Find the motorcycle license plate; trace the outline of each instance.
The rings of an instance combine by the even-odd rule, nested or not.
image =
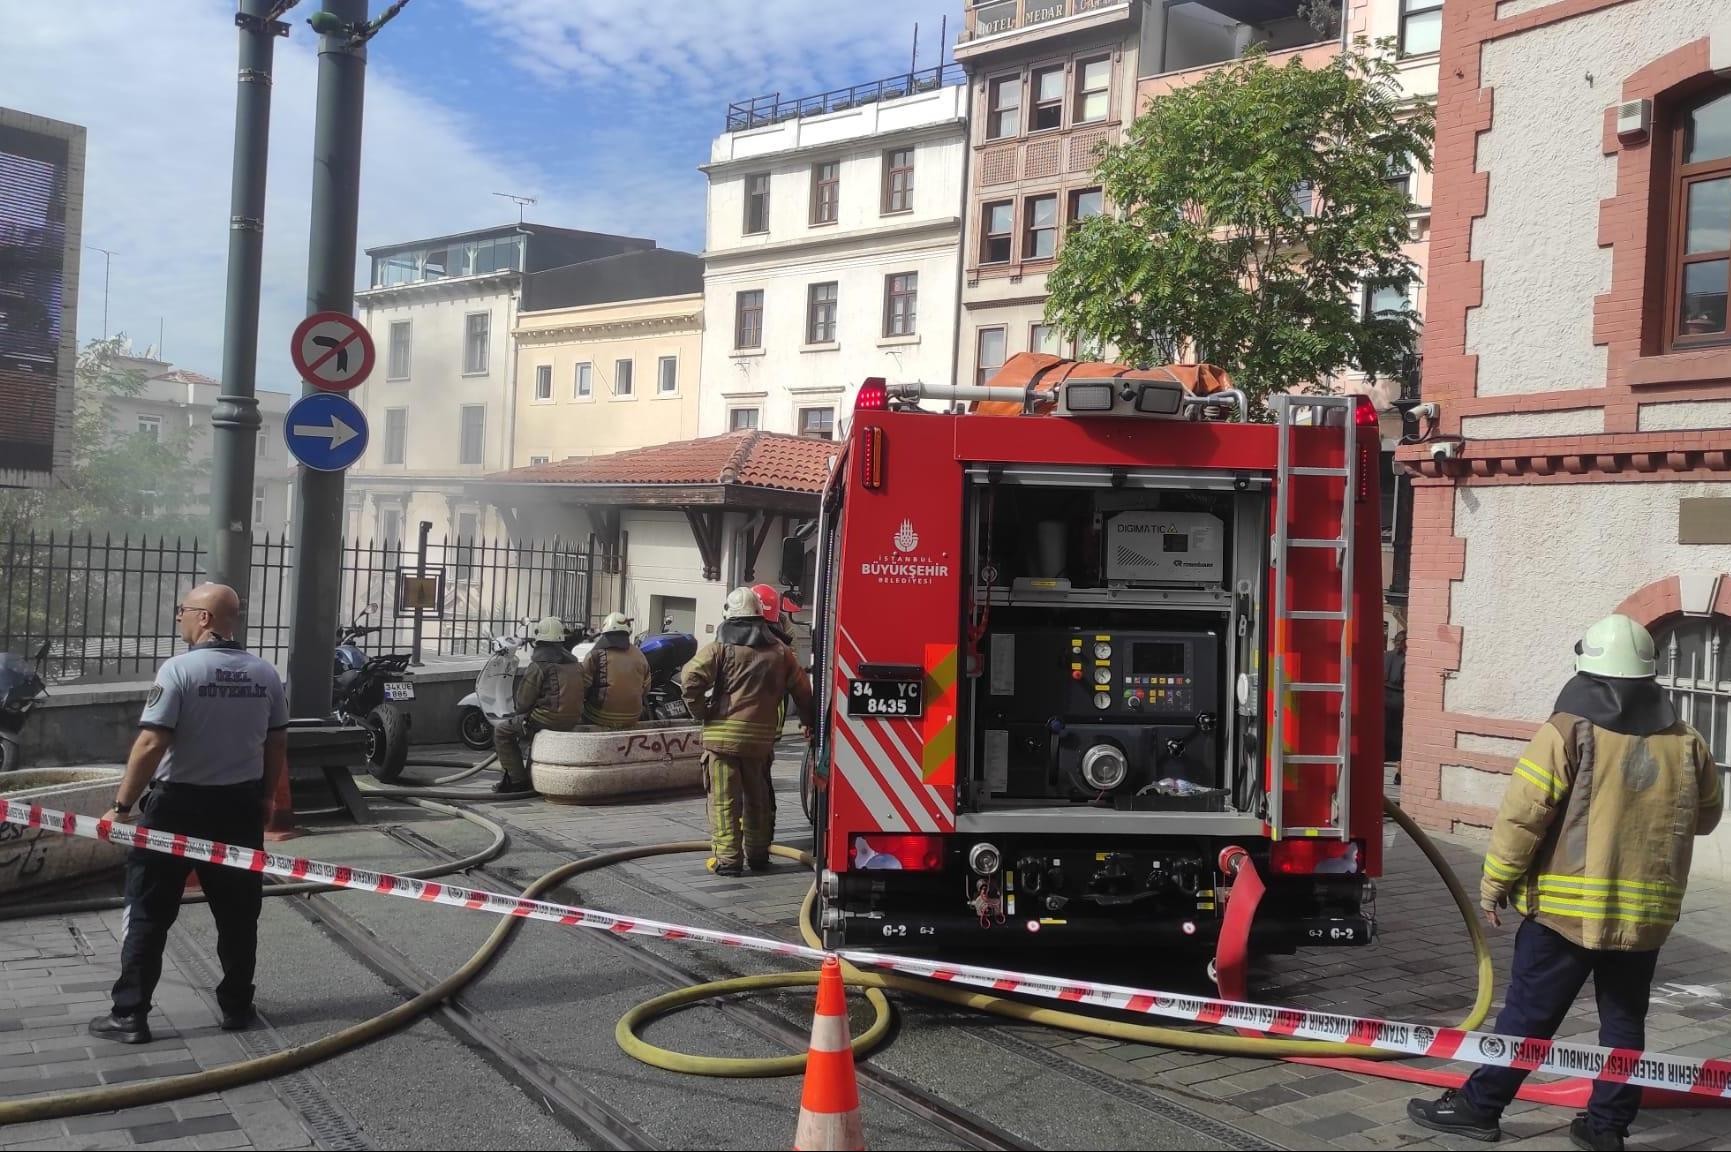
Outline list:
[[[851,717],[882,718],[918,718],[923,713],[923,683],[918,680],[857,679],[850,682],[847,703],[847,714]]]
[[[413,683],[403,682],[387,682],[384,686],[384,694],[386,699],[392,701],[409,701],[415,699],[415,689]]]

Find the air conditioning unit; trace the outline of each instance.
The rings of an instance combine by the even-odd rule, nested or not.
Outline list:
[[[1653,108],[1652,101],[1647,99],[1638,99],[1619,103],[1616,112],[1616,131],[1619,140],[1625,143],[1638,143],[1646,140],[1650,134]]]

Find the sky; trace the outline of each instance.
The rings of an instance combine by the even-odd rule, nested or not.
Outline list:
[[[702,250],[705,177],[699,171],[731,101],[771,92],[805,96],[906,71],[918,23],[921,68],[938,64],[940,19],[954,42],[962,0],[622,0],[413,0],[369,45],[359,237],[363,248],[515,221],[517,206],[493,193],[535,196],[524,218],[547,224],[654,237],[663,247]],[[166,360],[214,376],[220,376],[237,57],[233,0],[0,0],[0,104],[87,127],[84,242],[109,251],[108,332],[128,334],[138,351],[159,341]],[[275,56],[258,387],[297,391],[286,349],[293,326],[304,314],[317,40],[305,23],[317,0],[303,0],[286,17],[295,27]],[[103,334],[104,254],[83,249],[78,324],[80,345]]]

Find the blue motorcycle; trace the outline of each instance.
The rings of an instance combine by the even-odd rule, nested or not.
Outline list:
[[[360,622],[378,606],[370,603],[340,632],[334,657],[332,710],[345,722],[367,729],[367,755],[376,778],[386,783],[399,779],[405,767],[409,750],[409,716],[398,705],[415,699],[415,689],[408,668],[411,654],[403,653],[369,656],[355,641],[386,630],[381,626],[366,626]]]

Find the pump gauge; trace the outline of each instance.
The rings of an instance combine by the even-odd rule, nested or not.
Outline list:
[[[1100,642],[1095,644],[1094,649],[1094,654],[1097,659],[1108,659],[1112,654],[1112,646],[1108,643]]]
[[[1094,698],[1094,702],[1097,708],[1102,709],[1106,709],[1110,707],[1112,702],[1111,696],[1105,692],[1099,692]]]
[[[1107,685],[1111,683],[1112,675],[1110,667],[1096,667],[1094,675],[1095,682],[1100,685]]]

